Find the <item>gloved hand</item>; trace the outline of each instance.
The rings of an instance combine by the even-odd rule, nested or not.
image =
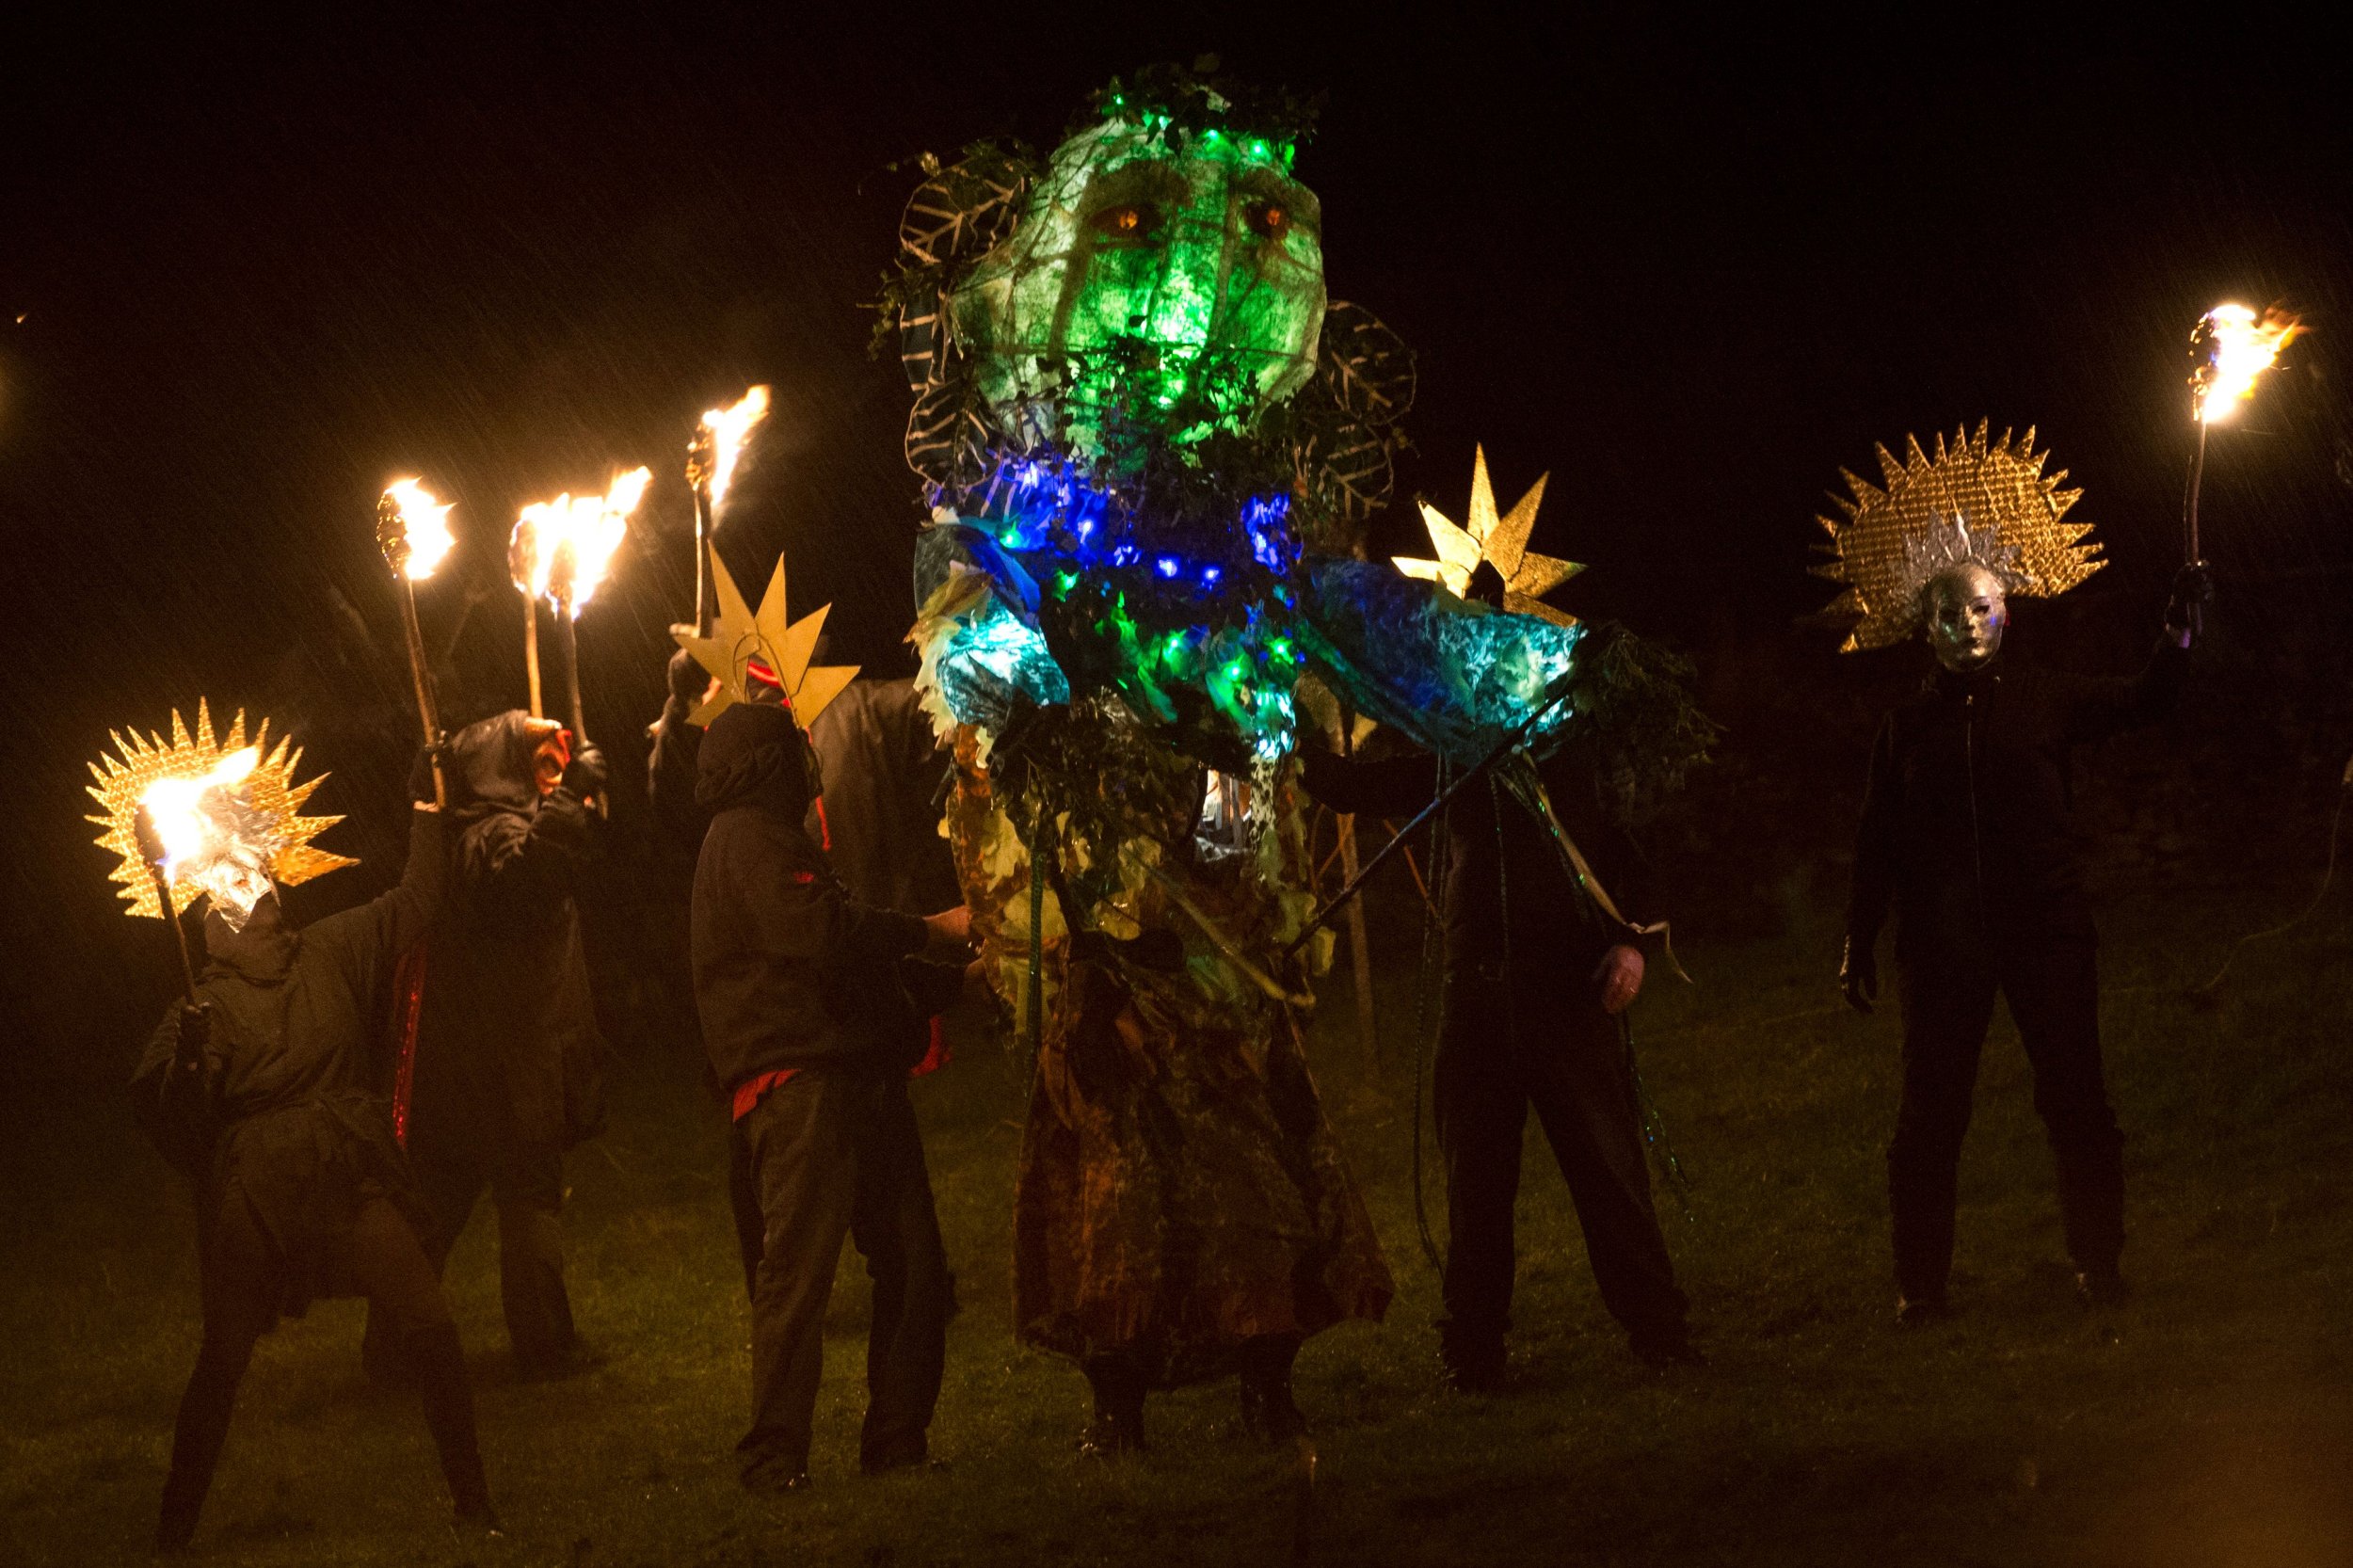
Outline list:
[[[200,1066],[209,1041],[213,1009],[210,1003],[190,1003],[183,1002],[179,1008],[176,1050],[177,1063],[184,1070]]]
[[[408,795],[412,802],[430,803],[435,800],[434,765],[437,759],[440,761],[444,778],[449,778],[450,760],[446,737],[432,745],[420,746],[413,759],[407,784]]]
[[[584,800],[602,794],[608,778],[608,770],[601,749],[591,745],[582,748],[568,764],[562,776],[562,786],[577,797]]]
[[[2214,600],[2215,591],[2211,569],[2204,561],[2187,563],[2176,574],[2165,613],[2164,625],[2185,645],[2201,632],[2204,613]]]
[[[1849,936],[1844,945],[1838,977],[1842,992],[1848,1004],[1860,1014],[1868,1015],[1873,1012],[1879,986],[1879,976],[1874,945]]]
[[[699,702],[709,684],[710,678],[706,670],[688,649],[680,647],[669,658],[666,674],[668,693],[672,701],[691,707]]]

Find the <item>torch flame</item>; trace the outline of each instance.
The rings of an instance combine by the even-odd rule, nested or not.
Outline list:
[[[705,412],[700,423],[709,433],[710,454],[709,497],[713,513],[723,504],[751,431],[767,416],[771,390],[765,385],[753,385],[733,407]]]
[[[200,776],[158,778],[138,796],[165,850],[164,867],[167,876],[176,876],[183,864],[207,856],[223,835],[206,798],[214,791],[232,791],[253,772],[260,760],[260,747],[249,745],[222,757],[209,772]]]
[[[574,497],[566,492],[552,502],[533,504],[522,509],[510,544],[510,570],[517,586],[533,597],[545,596],[574,616],[604,579],[627,528],[651,480],[650,469],[642,467],[616,478],[606,494]]]
[[[2194,393],[2194,418],[2207,424],[2228,420],[2252,393],[2260,375],[2273,367],[2281,351],[2305,329],[2297,317],[2276,309],[2267,309],[2260,315],[2245,305],[2224,302],[2202,317],[2192,337],[2193,349],[2202,357],[2190,380]]]
[[[384,493],[397,505],[406,538],[407,553],[403,570],[408,581],[421,582],[429,578],[456,542],[445,520],[454,504],[440,503],[413,477],[395,481]]]

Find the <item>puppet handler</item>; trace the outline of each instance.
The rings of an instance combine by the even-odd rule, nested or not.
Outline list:
[[[1646,866],[1628,829],[1704,758],[1714,728],[1687,697],[1688,667],[1620,629],[1584,627],[1540,598],[1581,568],[1526,550],[1545,481],[1541,479],[1508,514],[1497,512],[1482,451],[1476,459],[1467,528],[1422,504],[1437,559],[1397,559],[1400,569],[1460,595],[1581,633],[1561,709],[1575,715],[1548,743],[1505,756],[1472,778],[1429,753],[1366,761],[1303,747],[1306,792],[1335,810],[1409,820],[1452,790],[1433,817],[1443,842],[1433,876],[1443,890],[1444,969],[1434,1080],[1437,1130],[1447,1174],[1448,1243],[1444,1256],[1440,1354],[1448,1384],[1465,1392],[1503,1387],[1515,1271],[1513,1219],[1526,1123],[1533,1111],[1571,1192],[1599,1293],[1639,1358],[1653,1367],[1702,1364],[1653,1203],[1643,1117],[1625,1023],[1665,925],[1643,920]]]
[[[2095,936],[2071,799],[2072,749],[2159,719],[2173,706],[2210,583],[2201,562],[2178,575],[2152,659],[2136,678],[2096,679],[2050,670],[2002,653],[2010,596],[2054,598],[2105,566],[2085,524],[2064,520],[2080,491],[2059,489],[2026,439],[1988,440],[1984,423],[1928,456],[1912,440],[1902,462],[1880,448],[1884,490],[1849,473],[1844,521],[1822,520],[1833,559],[1817,572],[1848,587],[1833,608],[1859,617],[1841,651],[1889,647],[1924,633],[1939,666],[1919,694],[1885,716],[1871,753],[1839,981],[1849,1004],[1867,1014],[1878,995],[1877,936],[1892,910],[1904,1043],[1901,1102],[1887,1159],[1900,1323],[1947,1317],[1959,1164],[1979,1057],[1997,995],[2006,999],[2034,1075],[2034,1099],[2055,1152],[2065,1240],[2086,1304],[2107,1308],[2125,1300],[2122,1139],[2105,1085],[2100,1049]]]
[[[176,918],[205,894],[205,964],[152,1038],[131,1083],[139,1121],[195,1188],[203,1320],[203,1345],[181,1402],[156,1538],[161,1552],[187,1548],[222,1448],[237,1387],[260,1336],[318,1297],[363,1295],[400,1336],[461,1526],[494,1528],[458,1336],[420,1238],[427,1223],[396,1141],[378,1042],[400,955],[422,939],[440,898],[443,848],[440,816],[428,800],[416,803],[408,865],[398,887],[370,903],[296,930],[285,921],[272,883],[296,884],[354,861],[315,849],[310,840],[338,819],[298,814],[319,781],[293,782],[299,757],[283,738],[267,750],[266,726],[247,744],[242,713],[221,744],[202,706],[193,738],[174,713],[172,739],[120,739],[92,792],[104,808],[103,845],[121,856],[114,875],[133,914]]]

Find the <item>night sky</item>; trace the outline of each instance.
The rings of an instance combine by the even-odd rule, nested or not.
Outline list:
[[[1943,39],[1555,26],[1441,36],[1447,7],[1413,29],[1128,16],[1002,8],[949,24],[865,16],[816,24],[781,7],[714,18],[597,22],[572,7],[508,22],[104,24],[10,49],[0,257],[0,523],[5,538],[8,990],[24,1056],[95,1027],[56,992],[131,971],[123,1008],[147,1017],[169,979],[159,934],[117,916],[77,784],[113,726],[159,727],[200,695],[290,720],[338,776],[321,804],[380,817],[411,744],[393,593],[370,535],[373,500],[388,478],[413,472],[456,503],[461,554],[422,595],[428,639],[447,637],[473,579],[503,585],[504,541],[519,506],[648,462],[658,476],[639,541],[580,624],[591,725],[629,772],[692,577],[681,448],[700,409],[765,380],[777,402],[723,543],[742,578],[789,551],[796,613],[831,600],[841,656],[898,661],[917,488],[898,452],[907,394],[865,342],[916,154],[1001,135],[1049,147],[1084,93],[1121,70],[1215,50],[1236,73],[1330,94],[1298,172],[1322,197],[1330,291],[1380,313],[1418,350],[1421,392],[1383,548],[1417,545],[1416,492],[1460,516],[1474,441],[1484,441],[1503,502],[1552,473],[1534,548],[1593,564],[1561,601],[1679,643],[1710,665],[1819,632],[1792,626],[1830,594],[1805,574],[1823,488],[1909,430],[2032,424],[2078,484],[2116,565],[2087,590],[2152,616],[2178,557],[2188,328],[2217,299],[2293,305],[2317,327],[2244,426],[2218,440],[2207,503],[2225,596],[2292,582],[2333,603],[2353,574],[2353,424],[2340,370],[2353,331],[2352,136],[2313,49],[2214,29],[2207,42],[1953,20]],[[453,679],[476,706],[520,700],[520,605],[502,585],[466,621]]]

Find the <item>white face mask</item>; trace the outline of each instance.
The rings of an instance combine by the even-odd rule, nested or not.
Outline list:
[[[1983,566],[1964,565],[1941,573],[1928,587],[1927,636],[1940,664],[1948,670],[1963,673],[1982,666],[1998,653],[2007,625],[2008,615],[2005,592],[1999,579]]]

